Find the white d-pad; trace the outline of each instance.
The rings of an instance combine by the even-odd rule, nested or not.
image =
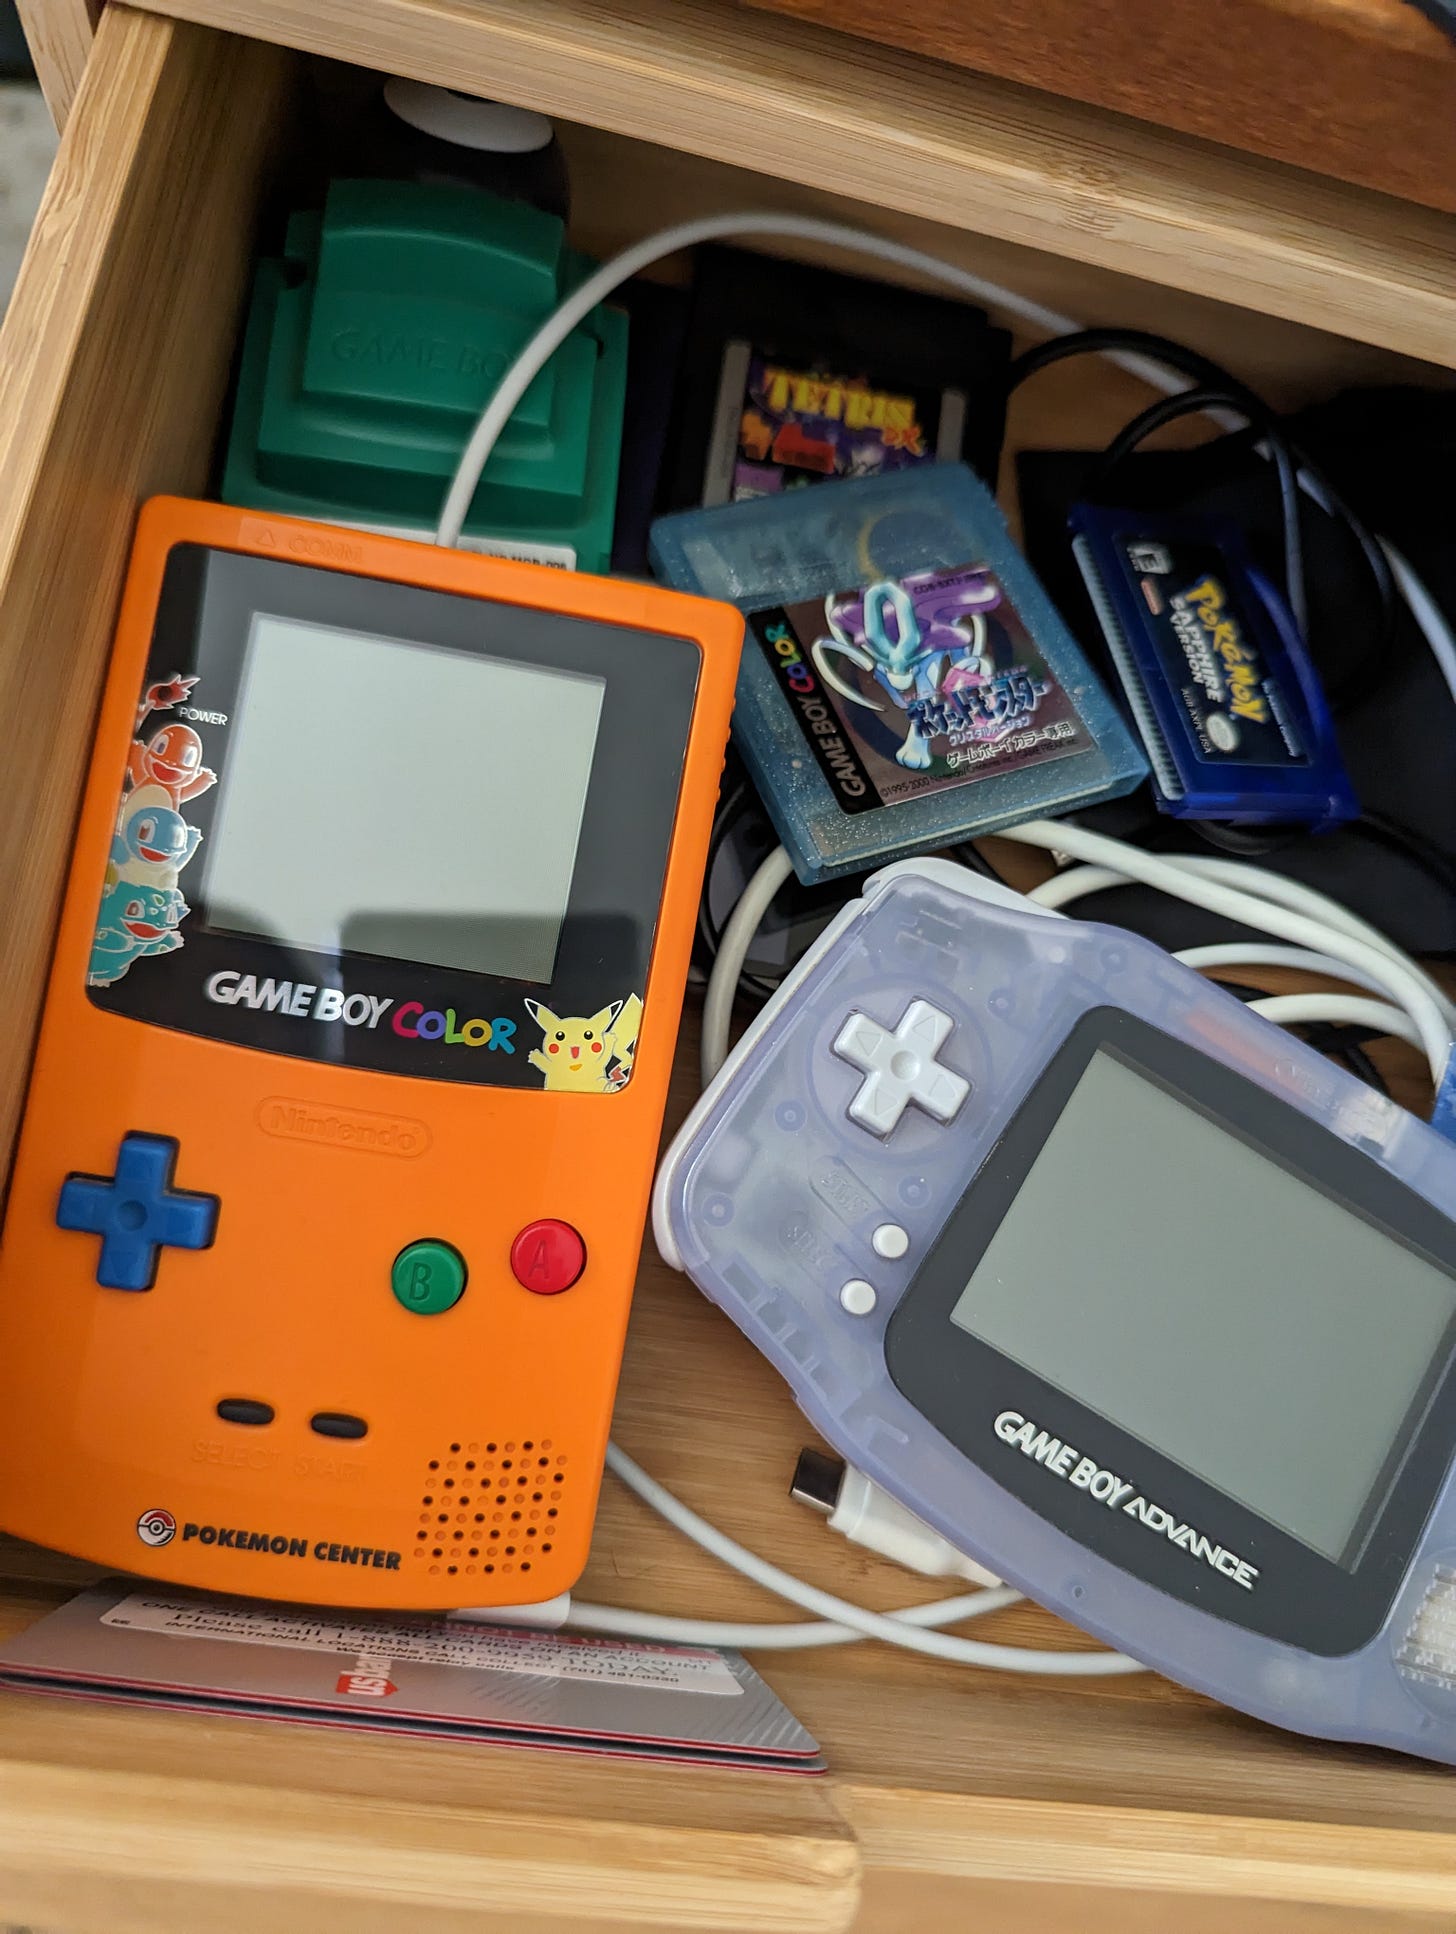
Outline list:
[[[893,1032],[862,1013],[853,1010],[833,1043],[834,1052],[862,1072],[865,1077],[849,1106],[850,1118],[880,1138],[890,1135],[908,1105],[914,1104],[942,1124],[952,1120],[970,1092],[970,1083],[934,1058],[954,1027],[951,1018],[921,998],[911,1002]]]

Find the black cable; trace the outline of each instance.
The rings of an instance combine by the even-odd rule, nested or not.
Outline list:
[[[704,873],[704,882],[697,909],[697,937],[706,967],[711,968],[721,945],[722,929],[712,915],[710,891],[716,863],[724,842],[740,819],[755,808],[756,795],[746,774],[739,772],[720,796],[712,824]],[[765,1001],[776,992],[782,976],[752,971],[745,966],[739,977],[739,992]],[[960,862],[996,884],[1006,884],[988,859],[969,840],[951,849]],[[845,903],[859,892],[860,881],[857,877],[844,881]],[[782,972],[791,971],[792,961]]]
[[[722,937],[722,930],[713,918],[710,903],[710,887],[718,856],[724,842],[738,821],[753,808],[754,797],[746,775],[737,778],[720,799],[711,830],[702,891],[698,904],[697,927],[699,943],[710,968],[717,957]],[[739,975],[738,991],[763,1001],[771,997],[778,987],[777,979],[752,972],[745,966]]]
[[[1351,1073],[1388,1098],[1391,1090],[1373,1060],[1365,1051],[1365,1042],[1382,1037],[1374,1030],[1357,1024],[1313,1021],[1288,1024],[1287,1031],[1295,1032],[1315,1049],[1341,1062]],[[1211,975],[1217,984],[1246,1004],[1267,997],[1269,990]]]
[[[1344,525],[1359,546],[1376,589],[1380,607],[1380,626],[1376,643],[1377,663],[1384,660],[1394,633],[1397,595],[1389,564],[1380,543],[1312,460],[1289,439],[1278,416],[1237,382],[1230,388],[1193,389],[1157,401],[1131,422],[1108,447],[1096,474],[1098,480],[1155,430],[1187,414],[1220,408],[1237,408],[1271,450],[1279,476],[1284,537],[1286,587],[1291,613],[1302,641],[1308,642],[1308,611],[1304,580],[1298,477],[1302,471],[1327,514]],[[1346,694],[1331,690],[1330,702],[1337,710]]]
[[[1398,852],[1408,861],[1416,866],[1447,893],[1456,898],[1456,865],[1435,843],[1408,826],[1386,815],[1366,811],[1344,830],[1364,835],[1391,850]]]
[[[1098,327],[1073,332],[1030,347],[1010,363],[1005,383],[1008,395],[1032,376],[1052,364],[1079,355],[1126,351],[1165,364],[1198,385],[1223,388],[1258,403],[1257,394],[1221,365],[1182,344],[1152,332],[1114,327]]]
[[[1207,976],[1216,984],[1246,1004],[1252,1001],[1268,997],[1268,990],[1248,984],[1222,978],[1215,971]]]
[[[1358,1039],[1350,1039],[1335,1049],[1335,1053],[1356,1076],[1389,1099],[1392,1091],[1375,1063]],[[1332,1027],[1331,1032],[1358,1036],[1360,1029],[1339,1029]]]
[[[1207,844],[1224,853],[1241,858],[1261,858],[1286,848],[1296,841],[1309,835],[1310,829],[1304,825],[1245,826],[1237,823],[1206,820],[1186,820],[1178,822],[1193,831]]]
[[[965,841],[949,849],[957,860],[982,876],[999,885],[1006,885],[1005,881],[996,869],[971,841]]]
[[[1328,477],[1300,447],[1291,442],[1288,446],[1298,469],[1317,490],[1311,493],[1322,509],[1352,535],[1361,551],[1378,595],[1381,616],[1377,642],[1377,662],[1382,661],[1394,635],[1399,596],[1388,559],[1379,540],[1360,516],[1353,510]],[[1330,693],[1331,704],[1337,704],[1337,695]]]
[[[699,938],[711,962],[716,956],[721,939],[721,930],[714,922],[709,901],[709,892],[715,861],[728,828],[741,811],[746,800],[748,785],[747,777],[740,777],[721,795],[712,824],[704,874],[704,888],[699,902],[697,926]]]
[[[1276,467],[1279,482],[1284,546],[1284,589],[1300,642],[1308,643],[1308,610],[1295,462],[1276,415],[1242,385],[1201,386],[1157,399],[1124,427],[1106,448],[1090,483],[1093,490],[1104,484],[1106,477],[1155,431],[1186,416],[1216,409],[1235,410],[1268,442]]]
[[[1256,412],[1261,423],[1280,423],[1259,394],[1214,360],[1157,333],[1106,326],[1079,331],[1034,346],[1012,361],[1007,374],[1007,395],[1039,371],[1068,357],[1122,351],[1143,355],[1181,373],[1194,384],[1208,390],[1221,390],[1245,413]],[[1394,633],[1398,596],[1387,558],[1377,539],[1317,464],[1278,427],[1277,432],[1294,466],[1296,488],[1302,471],[1317,503],[1335,521],[1344,525],[1360,548],[1377,591],[1381,615],[1378,645],[1382,659]],[[1330,702],[1338,709],[1341,696],[1331,691]],[[1271,444],[1268,429],[1260,431]]]

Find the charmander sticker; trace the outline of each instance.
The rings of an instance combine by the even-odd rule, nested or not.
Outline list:
[[[204,765],[202,740],[194,727],[174,718],[143,739],[142,730],[151,715],[169,713],[188,699],[198,678],[175,675],[149,685],[139,703],[87,973],[88,985],[110,985],[123,979],[136,959],[173,952],[184,944],[179,926],[190,910],[179,885],[179,875],[195,855],[203,835],[183,817],[182,805],[216,783],[216,773]]]

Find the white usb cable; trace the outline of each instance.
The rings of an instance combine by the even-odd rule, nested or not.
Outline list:
[[[1450,1003],[1427,974],[1395,944],[1326,896],[1247,863],[1188,856],[1159,856],[1069,823],[1042,820],[1006,830],[1003,837],[1088,863],[1093,867],[1146,885],[1356,968],[1410,1017],[1428,1061],[1434,1083],[1440,1085],[1450,1053],[1453,1029]]]
[[[960,1638],[928,1627],[947,1613],[945,1606],[891,1615],[875,1613],[806,1583],[746,1549],[695,1513],[638,1466],[613,1442],[607,1450],[607,1466],[640,1498],[702,1548],[748,1578],[827,1622],[816,1639],[769,1640],[764,1634],[786,1628],[725,1625],[696,1619],[679,1619],[610,1607],[573,1605],[568,1623],[582,1630],[613,1631],[694,1644],[728,1643],[753,1649],[841,1640],[846,1630],[954,1662],[1014,1672],[1074,1676],[1109,1676],[1144,1670],[1136,1661],[1109,1651],[1045,1651]],[[972,1613],[963,1609],[964,1599],[950,1601],[950,1616],[962,1618],[1005,1606],[1018,1595],[998,1589],[972,1595]]]
[[[465,446],[441,511],[434,542],[455,547],[486,464],[506,426],[538,373],[592,310],[634,275],[669,256],[705,242],[730,238],[776,238],[811,242],[877,260],[936,281],[975,302],[995,307],[1047,338],[1076,332],[1083,326],[1074,319],[938,257],[851,225],[773,211],[743,210],[674,225],[650,235],[603,264],[561,303],[523,348],[490,399]],[[1379,538],[1397,586],[1456,700],[1456,639],[1445,616],[1409,562],[1385,538]],[[1101,356],[1163,395],[1176,395],[1190,386],[1186,375],[1148,355],[1108,348]],[[1317,479],[1300,469],[1295,477],[1300,490],[1328,512],[1329,506]],[[1208,415],[1227,424],[1228,412],[1213,408]]]
[[[1102,1674],[1139,1670],[1135,1662],[1110,1652],[1037,1652],[957,1638],[931,1627],[998,1608],[1016,1596],[999,1588],[891,1615],[873,1614],[795,1579],[708,1525],[611,1444],[607,1464],[636,1494],[701,1546],[768,1589],[817,1615],[811,1626],[738,1626],[578,1604],[569,1621],[581,1629],[753,1647],[835,1643],[866,1635],[956,1661],[1024,1672]],[[1322,1002],[1318,1018],[1357,1013],[1417,1039],[1437,1081],[1442,1077],[1453,1031],[1451,1005],[1417,965],[1349,914],[1332,924],[1272,890],[1256,895],[1208,871],[1161,860],[1077,829],[1039,822],[1010,836],[1085,860],[1112,880],[1133,877],[1274,935],[1354,976],[1356,986],[1388,995],[1408,1022],[1382,1003],[1330,995],[1273,997],[1282,1019],[1294,1019],[1299,1003]],[[1046,335],[1068,334],[1079,326],[1071,319],[933,256],[847,225],[792,215],[747,211],[680,224],[647,238],[603,265],[571,294],[525,346],[493,395],[465,447],[442,509],[435,541],[455,546],[487,460],[533,379],[593,308],[633,275],[678,250],[731,236],[781,237],[846,249],[934,279],[972,299],[998,307]],[[703,1047],[704,1076],[710,1078],[726,1055],[733,997],[753,933],[791,868],[780,848],[760,866],[725,931],[707,991]],[[1456,698],[1456,643],[1442,613],[1407,562],[1386,546],[1397,583]],[[1181,392],[1187,379],[1150,358],[1114,349],[1106,357],[1165,395]],[[876,1519],[866,1493],[861,1523]],[[1300,473],[1300,486],[1317,497],[1312,481]]]
[[[989,1589],[1003,1585],[997,1576],[965,1554],[861,1472],[839,1458],[811,1448],[800,1452],[790,1496],[825,1515],[828,1527],[850,1541],[924,1577],[958,1577]]]

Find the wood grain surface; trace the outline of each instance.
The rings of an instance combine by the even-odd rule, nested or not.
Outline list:
[[[90,50],[100,9],[100,0],[15,0],[40,85],[57,127],[62,129],[72,107]]]
[[[1456,219],[901,52],[866,62],[863,42],[783,19],[770,34],[752,30],[753,15],[713,0],[425,0],[157,0],[160,10],[392,72],[470,90],[863,201],[882,210],[922,217],[1447,363],[1456,362]]]
[[[295,1934],[549,1934],[614,1925],[705,1934],[838,1934],[855,1915],[860,1858],[824,1780],[587,1760],[570,1755],[355,1734],[0,1692],[0,1915],[51,1927],[119,1934],[255,1934],[268,1925]],[[0,1630],[12,1630],[38,1613],[34,1597],[0,1596]]]
[[[1404,0],[1168,0],[745,0],[748,6],[828,26],[922,54],[1449,211],[1456,210],[1456,42]]]
[[[1376,1753],[1311,1744],[1253,1723],[1155,1678],[1056,1683],[969,1672],[868,1645],[762,1661],[765,1673],[823,1742],[834,1770],[826,1782],[598,1765],[527,1752],[307,1733],[289,1727],[0,1694],[0,1920],[68,1934],[242,1934],[267,1924],[325,1934],[564,1934],[596,1927],[774,1930],[846,1927],[862,1901],[857,1934],[948,1934],[1014,1903],[1026,1934],[1211,1934],[1218,1918],[1254,1934],[1384,1934],[1456,1923],[1456,1831],[1447,1772]],[[0,818],[0,905],[24,911],[0,932],[8,1024],[0,1040],[0,1156],[18,1112],[56,898],[135,506],[149,490],[204,487],[266,173],[286,152],[293,62],[269,48],[113,5],[105,14],[0,348],[0,709],[33,728],[12,740],[11,797],[45,800],[44,815]],[[341,25],[290,14],[276,38],[332,45],[487,89],[496,56],[500,91],[596,125],[571,131],[583,240],[626,239],[687,205],[728,207],[749,191],[860,213],[907,237],[990,256],[995,273],[1094,318],[1171,323],[1289,399],[1362,375],[1411,373],[1396,357],[1201,297],[1186,265],[1178,290],[1141,281],[1120,215],[1100,237],[1094,215],[1128,190],[1093,181],[1077,248],[1059,251],[1045,206],[1035,248],[1002,208],[982,242],[945,184],[971,191],[986,166],[946,134],[953,90],[917,132],[946,174],[922,197],[910,134],[890,135],[888,94],[849,181],[830,178],[829,96],[810,94],[787,126],[782,184],[743,169],[747,132],[792,89],[734,53],[721,10],[693,3],[697,40],[672,42],[661,5],[600,12],[583,1],[376,0]],[[784,1387],[735,1329],[654,1257],[648,1243],[618,1407],[618,1435],[648,1468],[746,1544],[843,1594],[881,1608],[944,1592],[845,1544],[786,1495],[805,1425]],[[665,1611],[775,1619],[778,1603],[704,1557],[609,1482],[582,1596]],[[1357,234],[1355,282],[1335,264],[1331,203],[1311,228],[1281,209],[1238,231],[1246,275],[1294,264],[1285,308],[1337,322],[1304,278],[1349,304],[1361,276],[1380,282],[1381,339],[1413,334],[1394,314],[1429,278],[1430,260],[1397,224],[1375,256]],[[1075,384],[1060,370],[1017,395],[1010,443],[1099,441],[1140,398],[1122,377]],[[0,1632],[30,1620],[94,1574],[75,1560],[0,1540]],[[987,1622],[987,1635],[1055,1647],[1086,1642],[1033,1606],[1017,1606]],[[1425,1103],[1421,1058],[1398,1043],[1377,1051],[1400,1095]],[[680,1050],[669,1132],[696,1090],[691,1025]],[[999,861],[1022,882],[1045,861],[1005,846]],[[826,37],[787,28],[798,60]],[[832,198],[854,185],[876,208]],[[1028,206],[1048,192],[1031,171]]]

